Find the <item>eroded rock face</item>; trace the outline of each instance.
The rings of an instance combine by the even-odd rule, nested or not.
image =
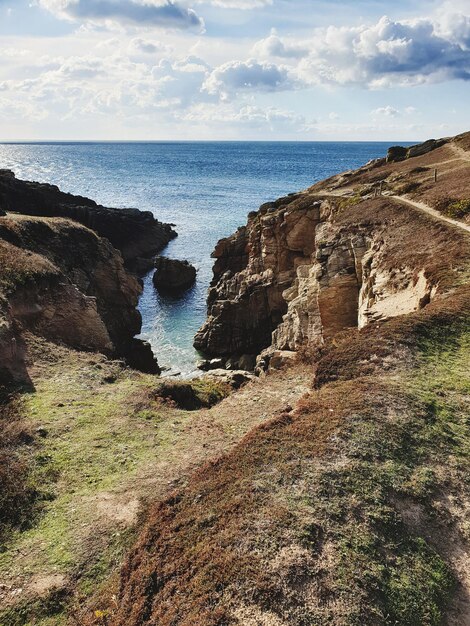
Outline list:
[[[58,218],[37,218],[17,215],[0,218],[0,291],[4,302],[1,322],[4,329],[0,349],[5,355],[12,354],[11,362],[7,369],[12,379],[21,379],[24,372],[23,354],[18,348],[22,332],[28,330],[48,339],[77,349],[99,351],[111,356],[124,357],[133,367],[157,373],[158,366],[148,345],[133,338],[141,328],[141,318],[136,308],[141,287],[137,279],[124,268],[122,257],[107,240],[99,237],[92,231],[72,221]]]
[[[292,285],[297,267],[308,262],[315,247],[315,229],[320,220],[320,203],[302,196],[294,198],[289,197],[262,207],[259,212],[250,216],[247,227],[239,229],[233,236],[219,242],[213,254],[215,259],[214,276],[208,298],[208,320],[195,337],[195,348],[214,356],[257,354],[271,343],[272,332],[277,328],[287,310],[287,303],[282,293]]]
[[[408,148],[400,146],[394,146],[388,149],[387,162],[397,162],[405,159],[412,158],[424,155],[448,143],[449,139],[444,138],[437,140],[431,139],[419,144],[413,145]]]
[[[196,279],[196,269],[187,261],[182,261],[159,256],[155,260],[155,266],[156,270],[153,276],[153,284],[160,292],[179,293],[188,289],[193,285]]]
[[[250,215],[247,226],[218,244],[215,253],[214,278],[208,297],[208,319],[195,338],[195,347],[209,356],[224,356],[229,364],[243,353],[258,355],[256,370],[277,369],[284,363],[288,363],[302,346],[319,347],[342,331],[410,312],[424,306],[434,297],[436,289],[428,280],[424,271],[417,271],[416,267],[391,267],[387,261],[392,252],[384,243],[387,237],[382,224],[369,222],[367,216],[359,222],[341,223],[334,216],[343,210],[342,199],[326,198],[322,200],[306,192],[292,199],[288,198],[262,207],[258,213]]]
[[[10,211],[33,216],[54,217],[65,217],[80,223],[93,230],[101,237],[107,238],[121,253],[127,266],[132,270],[134,262],[140,266],[143,259],[152,257],[164,248],[176,234],[169,224],[161,223],[149,212],[143,212],[136,209],[116,209],[103,207],[92,200],[84,197],[61,192],[57,186],[18,180],[10,170],[0,170],[0,211]]]

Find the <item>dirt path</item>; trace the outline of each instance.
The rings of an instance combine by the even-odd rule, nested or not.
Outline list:
[[[436,210],[421,202],[414,201],[400,196],[392,195],[394,196],[387,196],[399,202],[406,204],[423,212],[424,212],[438,220],[451,224],[470,234],[470,226],[464,223],[445,216],[440,213]]]
[[[470,153],[462,148],[450,142],[449,146],[459,159],[464,160],[468,162],[470,162]]]

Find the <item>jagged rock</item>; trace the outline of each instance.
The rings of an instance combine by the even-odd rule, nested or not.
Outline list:
[[[214,276],[208,298],[208,320],[196,335],[194,346],[207,355],[222,356],[231,356],[235,354],[257,354],[270,345],[272,332],[278,326],[287,310],[287,304],[282,294],[294,281],[296,267],[308,261],[315,244],[315,229],[320,219],[320,203],[302,194],[298,194],[262,206],[258,213],[249,217],[247,226],[239,229],[234,235],[219,242],[212,256],[216,259],[214,266]],[[274,207],[275,213],[267,212]]]
[[[143,212],[136,209],[116,209],[103,207],[91,199],[62,192],[57,186],[19,180],[10,170],[0,170],[0,210],[20,213],[33,216],[54,217],[65,217],[80,223],[95,231],[99,236],[107,238],[115,248],[121,251],[125,262],[130,266],[137,257],[150,258],[163,249],[176,234],[169,224],[162,223],[155,219],[151,212]]]
[[[133,338],[127,344],[122,347],[121,351],[128,365],[133,368],[147,373],[156,374],[160,374],[161,370],[151,348],[150,344],[146,341],[140,340]]]
[[[153,277],[153,283],[158,290],[164,292],[173,292],[177,293],[188,289],[194,284],[196,277],[196,269],[187,261],[182,261],[159,256],[155,260],[155,264],[156,270]]]

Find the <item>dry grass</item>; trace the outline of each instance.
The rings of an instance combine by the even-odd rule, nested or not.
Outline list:
[[[456,518],[433,502],[444,488],[463,502],[469,444],[462,403],[468,390],[460,376],[468,365],[468,348],[460,343],[470,318],[468,290],[435,306],[433,311],[405,317],[370,334],[360,334],[357,351],[346,338],[319,362],[324,384],[299,402],[296,410],[283,413],[252,431],[233,451],[196,471],[187,487],[150,509],[149,521],[121,571],[120,586],[96,598],[92,607],[80,620],[80,624],[215,626],[234,624],[267,624],[275,626],[378,624],[438,626],[455,587],[455,573],[445,548],[421,529],[408,523],[396,501],[407,498],[422,505],[439,530],[456,526]],[[392,377],[384,376],[383,355],[375,355],[381,341],[396,358]],[[352,360],[375,360],[373,375],[367,366],[351,369]],[[439,475],[442,462],[453,468],[452,474]],[[439,394],[454,394],[441,404]],[[117,601],[110,603],[108,593],[117,593]]]

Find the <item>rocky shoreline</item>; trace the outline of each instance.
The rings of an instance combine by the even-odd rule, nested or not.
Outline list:
[[[142,211],[133,208],[121,209],[103,207],[91,199],[63,192],[55,185],[19,180],[11,170],[0,170],[0,210],[38,217],[61,217],[70,219],[83,225],[105,238],[121,253],[127,268],[133,270],[147,264],[145,260],[151,259],[163,249],[177,234],[170,224],[159,222],[150,211]]]
[[[247,223],[231,236],[219,241],[212,255],[215,260],[207,304],[208,310],[207,320],[195,336],[194,346],[206,356],[203,366],[209,369],[212,361],[229,369],[239,361],[256,360],[257,374],[293,361],[299,350],[315,350],[328,343],[341,332],[414,311],[425,306],[434,298],[439,287],[429,270],[435,250],[397,269],[390,265],[390,257],[407,256],[392,232],[385,227],[384,219],[393,220],[395,195],[420,188],[432,189],[433,175],[426,167],[429,154],[448,145],[451,139],[429,141],[409,148],[392,147],[387,157],[370,162],[355,172],[345,172],[305,190],[262,205],[259,210],[249,214]],[[383,200],[383,215],[364,212],[354,220],[354,209],[360,202],[375,201],[378,196]]]
[[[4,196],[0,226],[0,549],[0,624],[48,622],[100,626],[268,624],[431,624],[461,625],[469,613],[468,470],[468,361],[470,341],[470,133],[464,136],[415,148],[416,155],[394,148],[392,160],[381,159],[265,205],[249,215],[247,225],[217,244],[207,320],[195,340],[208,357],[198,363],[205,374],[196,380],[161,380],[150,348],[134,338],[141,324],[136,306],[143,284],[130,268],[136,258],[142,271],[156,270],[156,282],[184,288],[191,285],[196,268],[168,259],[152,260],[156,244],[129,234],[136,255],[127,257],[102,234],[69,217],[24,214]],[[11,381],[23,384],[21,388],[1,387]]]
[[[142,212],[136,209],[114,209],[101,206],[90,199],[61,192],[56,186],[18,180],[10,170],[0,170],[0,256],[1,260],[0,293],[0,351],[1,357],[0,381],[28,382],[23,334],[29,332],[80,350],[100,351],[111,357],[124,359],[131,367],[156,374],[161,371],[148,343],[134,338],[141,330],[141,317],[136,305],[143,288],[136,275],[140,268],[154,265],[153,257],[177,235],[172,226],[157,221],[150,212]]]

